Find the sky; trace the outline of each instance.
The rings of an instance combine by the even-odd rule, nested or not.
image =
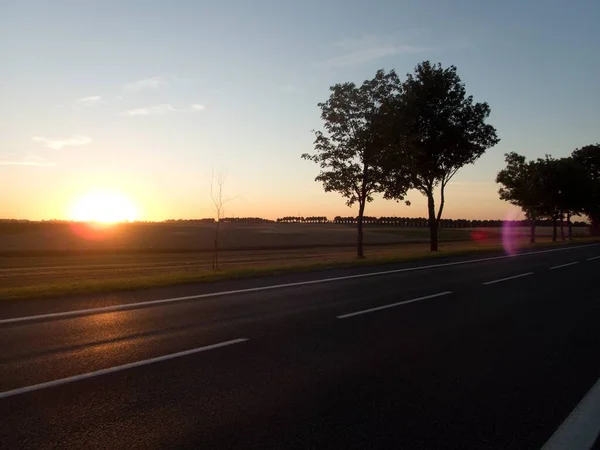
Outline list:
[[[489,122],[496,127],[501,141],[471,166],[461,169],[447,188],[445,216],[449,218],[495,219],[512,214],[512,207],[498,199],[495,175],[503,166],[505,152],[515,151],[534,159],[549,153],[557,157],[569,154],[573,149],[600,141],[600,59],[598,55],[600,8],[599,0],[508,0],[493,2],[477,0],[234,0],[104,0],[0,0],[0,218],[70,219],[81,197],[89,201],[107,192],[133,203],[138,220],[214,217],[210,196],[211,173],[226,173],[225,197],[236,197],[225,206],[225,216],[274,218],[289,215],[356,215],[339,194],[325,192],[314,179],[320,168],[299,156],[313,152],[314,130],[323,128],[317,103],[328,99],[330,85],[348,81],[360,83],[382,68],[406,74],[424,59],[456,66],[469,94],[491,106]],[[419,192],[409,192],[410,206],[377,198],[367,206],[367,216],[426,216],[426,201]]]

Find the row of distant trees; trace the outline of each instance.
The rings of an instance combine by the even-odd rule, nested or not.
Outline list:
[[[257,217],[227,217],[221,218],[221,223],[244,224],[261,224],[284,223],[313,224],[341,224],[356,225],[359,217],[351,216],[344,217],[336,216],[331,220],[324,216],[310,216],[306,217],[296,216],[287,216],[274,220]],[[531,225],[531,220],[481,220],[459,219],[443,219],[439,222],[440,228],[490,228],[507,226],[522,227],[527,227]],[[429,227],[428,219],[424,217],[413,218],[409,217],[381,217],[363,216],[363,225],[370,225],[404,227]],[[0,219],[0,228],[6,230],[14,228],[43,226],[45,224],[67,225],[73,222],[68,220],[49,220],[37,221],[14,219]],[[198,219],[168,219],[161,222],[145,221],[130,222],[134,224],[152,224],[156,223],[175,224],[214,224],[218,221],[214,218],[202,218]],[[547,227],[553,225],[553,221],[549,219],[537,219],[535,225]],[[581,221],[572,221],[572,227],[589,227],[588,223]]]
[[[276,219],[277,223],[328,223],[329,221],[327,217],[323,216],[310,216],[306,217],[294,216],[287,216]]]
[[[486,150],[499,142],[495,128],[486,122],[491,110],[486,102],[477,103],[468,95],[455,66],[445,67],[424,60],[402,81],[394,71],[378,70],[373,79],[365,81],[359,86],[351,82],[337,84],[331,87],[329,100],[319,104],[324,130],[315,132],[314,154],[303,154],[303,158],[317,163],[321,169],[315,180],[321,182],[326,192],[337,192],[345,198],[348,206],[358,204],[357,227],[357,256],[363,258],[363,228],[366,204],[378,193],[391,200],[403,202],[408,191],[414,189],[427,197],[427,225],[430,230],[430,249],[435,252],[438,248],[438,233],[445,204],[445,188],[457,172],[466,165],[474,163]]]
[[[274,220],[256,217],[226,217],[221,219],[221,223],[250,224],[286,223],[309,224],[338,224],[357,225],[359,218],[355,216],[336,216],[331,220],[324,216],[285,216]],[[439,223],[440,228],[497,228],[505,226],[522,227],[531,227],[531,220],[499,220],[441,219]],[[364,225],[392,226],[397,227],[429,227],[428,219],[424,217],[407,217],[385,216],[381,217],[363,216],[362,221]],[[168,220],[165,223],[186,223],[193,224],[212,223],[216,222],[214,218],[192,219]],[[535,225],[546,227],[555,225],[553,220],[540,218],[535,221]],[[587,227],[590,225],[583,221],[572,221],[571,226],[576,227]]]
[[[438,225],[442,228],[490,228],[507,226],[522,227],[527,227],[531,225],[530,220],[481,220],[459,219],[441,219]],[[424,217],[381,217],[363,216],[363,225],[373,225],[403,227],[429,227],[428,219]],[[357,225],[359,218],[354,216],[346,216],[348,217],[337,216],[330,220],[324,216],[311,216],[307,217],[295,216],[286,216],[276,220],[277,223],[323,223],[344,224]],[[552,226],[553,222],[549,219],[539,219],[535,222],[537,226]],[[574,221],[571,226],[578,227],[587,227],[588,223],[581,221]]]
[[[506,226],[513,227],[523,227],[531,225],[529,220],[479,220],[457,219],[442,219],[439,223],[440,228],[498,228]],[[365,216],[363,219],[363,224],[404,227],[429,227],[428,219],[423,217],[416,218],[400,217],[373,217]],[[346,224],[356,224],[358,219],[355,217],[338,217],[333,218],[333,223]],[[547,220],[538,220],[536,226],[551,226],[553,221]],[[587,223],[580,221],[574,221],[571,226],[578,227],[588,227]]]
[[[564,241],[564,224],[566,220],[569,238],[572,238],[571,216],[586,216],[591,223],[591,235],[600,236],[600,144],[595,144],[582,147],[573,151],[570,156],[556,159],[548,155],[544,158],[527,161],[525,157],[513,152],[506,155],[506,167],[498,173],[496,180],[501,186],[499,192],[500,198],[520,207],[530,221],[531,231],[531,242],[535,242],[535,228],[540,219],[550,220],[553,227],[553,241],[557,240],[557,228],[560,228],[561,236]]]

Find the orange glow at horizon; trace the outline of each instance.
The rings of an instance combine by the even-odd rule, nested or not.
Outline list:
[[[69,216],[70,220],[86,222],[98,222],[107,224],[128,221],[139,220],[139,214],[137,209],[133,202],[125,195],[117,192],[107,191],[95,191],[86,194],[76,200],[72,206]]]

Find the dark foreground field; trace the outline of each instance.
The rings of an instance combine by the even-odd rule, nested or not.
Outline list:
[[[139,287],[205,280],[228,276],[246,276],[254,273],[355,263],[355,227],[348,225],[322,224],[275,224],[253,225],[225,224],[220,237],[220,254],[221,270],[216,276],[212,268],[212,245],[214,237],[214,225],[144,224],[122,224],[110,226],[93,226],[80,224],[44,223],[6,229],[0,236],[0,298],[58,295],[68,293]],[[418,258],[428,256],[428,229],[418,228],[368,227],[365,233],[367,262],[382,262],[388,260]],[[497,249],[502,246],[502,233],[500,229],[447,229],[440,232],[442,255],[479,250]],[[511,241],[519,246],[528,242],[527,229],[513,229]],[[539,228],[539,242],[549,241],[551,229]],[[586,229],[574,229],[577,236],[585,233]]]

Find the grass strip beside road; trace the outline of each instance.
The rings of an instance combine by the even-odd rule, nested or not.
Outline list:
[[[425,249],[400,252],[396,255],[377,256],[377,254],[362,260],[346,258],[336,260],[288,261],[284,263],[259,265],[251,264],[215,271],[204,269],[192,272],[175,270],[164,273],[140,275],[133,274],[126,277],[117,275],[107,278],[94,278],[93,273],[88,277],[77,276],[73,278],[54,282],[36,282],[32,276],[27,285],[21,286],[0,287],[0,299],[6,300],[40,298],[52,298],[97,293],[136,290],[177,285],[272,276],[284,274],[306,272],[320,269],[380,266],[393,263],[433,259],[443,257],[468,255],[502,250],[502,246],[498,243],[489,245],[457,245],[448,250],[431,253]],[[568,245],[564,243],[541,243],[527,246],[523,248]],[[590,242],[595,240],[578,238],[578,242]]]

